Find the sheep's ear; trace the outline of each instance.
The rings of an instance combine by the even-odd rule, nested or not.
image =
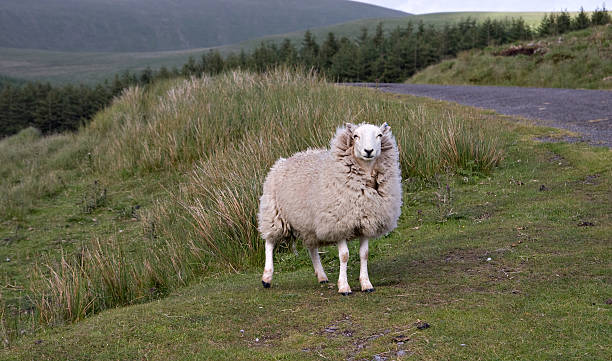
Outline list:
[[[356,128],[356,125],[347,122],[346,124],[345,122],[345,128],[352,136],[352,134]]]
[[[383,135],[390,133],[391,129],[391,128],[386,121],[385,123],[384,123],[380,126],[380,130]]]

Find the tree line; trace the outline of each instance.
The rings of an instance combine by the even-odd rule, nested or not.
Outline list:
[[[523,40],[530,40],[538,36],[560,35],[568,31],[583,29],[589,26],[611,23],[609,12],[604,8],[593,11],[589,16],[583,9],[572,18],[567,11],[546,14],[537,29],[531,29],[522,18],[498,20],[487,19],[481,22],[469,18],[441,27],[410,22],[405,26],[385,32],[380,22],[372,34],[364,27],[356,39],[340,38],[330,32],[322,42],[318,42],[311,32],[307,30],[298,46],[288,39],[279,43],[262,43],[251,52],[232,53],[223,58],[218,51],[209,51],[196,60],[192,57],[179,69],[162,67],[158,70],[146,69],[138,73],[124,72],[113,79],[93,86],[77,85],[52,86],[48,83],[28,82],[21,84],[6,80],[0,82],[0,137],[11,135],[27,127],[36,127],[46,134],[74,130],[90,120],[94,114],[107,105],[127,87],[138,85],[144,86],[157,80],[181,76],[187,77],[208,74],[213,75],[237,68],[260,72],[281,65],[301,67],[314,70],[324,75],[330,80],[344,82],[401,82],[421,69],[447,58],[456,56],[460,51]]]

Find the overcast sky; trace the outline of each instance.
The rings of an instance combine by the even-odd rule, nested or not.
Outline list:
[[[597,7],[601,8],[603,3],[602,0],[507,0],[503,1],[497,0],[448,0],[444,1],[440,0],[356,0],[356,1],[378,5],[411,13],[419,14],[437,12],[460,11],[557,11],[566,9],[569,11],[577,11],[582,5],[586,11],[594,10]],[[605,8],[610,8],[607,4]]]

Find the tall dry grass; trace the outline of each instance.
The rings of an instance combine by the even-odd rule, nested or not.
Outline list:
[[[326,82],[313,74],[280,69],[259,75],[238,71],[211,78],[165,81],[147,89],[131,88],[110,108],[99,114],[91,125],[78,134],[92,144],[95,171],[117,181],[126,175],[182,173],[179,183],[164,184],[168,194],[143,216],[143,224],[150,237],[142,252],[126,252],[120,243],[95,241],[80,253],[50,263],[38,272],[39,282],[35,284],[36,303],[42,319],[48,323],[77,320],[103,309],[139,302],[155,297],[209,272],[222,270],[240,271],[262,262],[262,244],[256,229],[256,211],[264,177],[274,161],[310,147],[326,147],[336,128],[347,122],[390,123],[397,138],[401,153],[402,172],[406,176],[428,179],[440,172],[459,170],[467,166],[483,173],[490,171],[501,159],[501,149],[494,130],[477,118],[464,118],[451,114],[440,115],[423,107],[413,109],[402,101],[363,89],[341,87]]]

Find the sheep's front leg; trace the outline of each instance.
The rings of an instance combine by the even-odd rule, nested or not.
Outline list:
[[[264,288],[268,288],[271,286],[271,282],[273,274],[273,254],[274,242],[266,240],[265,245],[265,265],[263,274],[262,279],[262,283]]]
[[[338,247],[340,263],[340,270],[338,282],[338,292],[345,296],[352,293],[349,285],[347,279],[347,265],[349,257],[349,252],[347,242],[345,240],[338,242]]]
[[[371,283],[369,279],[367,264],[369,253],[369,244],[368,239],[362,239],[360,242],[360,247],[359,251],[360,255],[360,274],[359,278],[362,292],[372,292],[375,290]]]
[[[327,283],[328,279],[323,268],[321,263],[320,258],[318,251],[318,248],[314,247],[313,248],[309,248],[309,251],[315,273],[320,283]]]

